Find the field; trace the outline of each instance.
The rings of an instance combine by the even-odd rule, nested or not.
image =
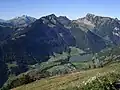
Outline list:
[[[83,86],[83,82],[88,80],[88,79],[97,75],[100,73],[100,74],[110,72],[114,72],[112,71],[118,72],[120,67],[120,63],[113,63],[115,64],[111,64],[106,66],[102,68],[93,69],[89,70],[76,72],[69,74],[59,76],[55,76],[53,77],[47,78],[37,81],[34,82],[29,84],[25,85],[12,89],[13,90],[66,90],[66,88],[81,87]]]

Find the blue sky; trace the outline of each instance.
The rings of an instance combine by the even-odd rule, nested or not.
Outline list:
[[[62,15],[65,16],[69,17],[71,19],[77,19],[77,18],[85,16],[88,13],[92,13],[98,15],[114,17],[116,17],[120,19],[120,0],[0,0],[0,19],[10,19],[17,16],[26,15],[32,16],[38,18],[40,18],[42,16],[48,15],[53,13],[57,15],[58,16]]]

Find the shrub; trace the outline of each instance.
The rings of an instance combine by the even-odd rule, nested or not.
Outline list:
[[[120,79],[120,74],[112,72],[113,73],[108,73],[104,75],[101,75],[95,76],[89,79],[89,80],[83,83],[85,84],[82,89],[83,90],[117,90],[114,85],[114,81],[115,82]]]
[[[23,75],[25,74],[21,75],[18,77],[11,80],[10,79],[8,83],[7,81],[7,84],[3,86],[4,87],[0,90],[8,90],[12,88],[14,88],[21,85],[27,84],[34,81],[29,75]]]

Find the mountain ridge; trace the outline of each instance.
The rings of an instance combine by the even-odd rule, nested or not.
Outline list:
[[[0,38],[0,53],[1,51],[0,59],[1,63],[3,63],[3,66],[0,66],[0,68],[3,68],[8,79],[10,74],[11,75],[18,75],[25,72],[30,70],[30,66],[33,66],[37,64],[40,66],[45,62],[45,66],[49,66],[44,68],[46,74],[50,73],[49,70],[53,70],[54,71],[57,67],[58,71],[54,72],[51,71],[51,73],[55,73],[59,73],[59,70],[64,73],[69,73],[65,71],[70,71],[71,69],[76,68],[69,60],[72,56],[71,54],[70,54],[72,50],[70,47],[72,47],[76,50],[78,56],[81,56],[80,52],[77,52],[78,49],[78,51],[82,51],[85,53],[82,55],[89,54],[94,54],[99,52],[107,47],[115,46],[116,45],[120,45],[120,22],[119,20],[107,17],[96,16],[92,14],[88,14],[84,17],[76,20],[70,20],[65,16],[61,16],[57,17],[55,14],[53,14],[46,16],[39,18],[41,19],[36,19],[25,15],[21,17],[18,17],[10,20],[10,21],[0,23],[0,33],[1,31]],[[0,86],[2,86],[6,81],[6,77],[3,81]],[[52,59],[51,58],[56,60],[58,61],[48,61]],[[2,72],[0,72],[0,76],[3,76]],[[63,71],[59,68],[64,67]],[[54,54],[58,52],[58,55]],[[65,55],[66,57],[62,57],[62,54],[63,56]],[[44,75],[44,72],[40,72],[38,73],[43,73]],[[59,59],[54,59],[57,57]],[[62,58],[60,58],[60,54],[61,56]],[[35,75],[37,72],[36,70]]]

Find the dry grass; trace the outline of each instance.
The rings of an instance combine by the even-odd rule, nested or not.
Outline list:
[[[85,71],[77,72],[74,73],[68,74],[61,76],[56,76],[48,78],[42,79],[43,80],[36,81],[32,83],[18,87],[14,89],[11,90],[57,90],[66,89],[68,87],[72,87],[76,86],[78,87],[82,86],[82,82],[85,81],[87,81],[89,78],[94,76],[98,74],[99,73],[111,72],[115,70],[118,70],[120,66],[120,64],[118,63],[114,63],[114,64],[106,66],[107,67],[95,69]]]

